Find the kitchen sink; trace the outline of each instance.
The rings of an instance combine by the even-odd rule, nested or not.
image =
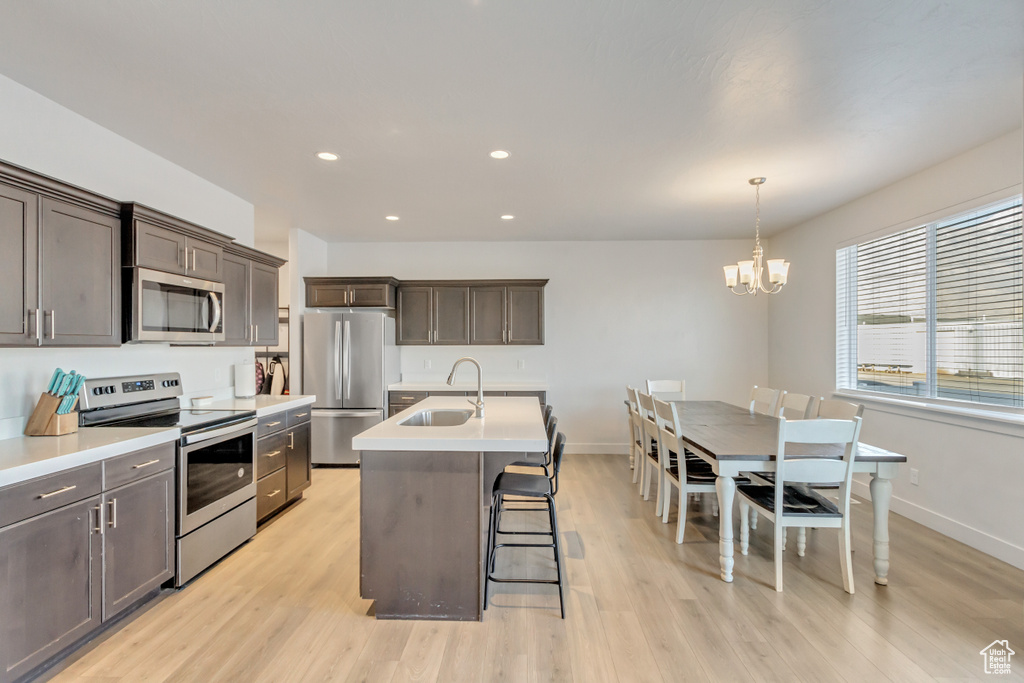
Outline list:
[[[473,410],[447,409],[438,409],[436,410],[424,410],[417,412],[408,418],[398,423],[401,426],[416,426],[420,427],[427,426],[456,426],[461,425],[467,422],[473,414]]]

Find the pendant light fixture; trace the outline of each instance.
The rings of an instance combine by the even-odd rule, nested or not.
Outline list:
[[[770,294],[779,293],[787,281],[790,263],[780,259],[767,259],[768,275],[768,286],[766,287],[763,278],[763,250],[760,244],[759,235],[759,187],[767,181],[764,177],[751,178],[748,182],[755,187],[755,242],[752,260],[740,261],[736,264],[724,266],[726,286],[736,295],[752,294],[756,296],[759,291]]]

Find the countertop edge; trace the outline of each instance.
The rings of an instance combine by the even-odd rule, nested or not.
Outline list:
[[[219,410],[255,410],[257,417],[263,417],[306,405],[312,405],[315,401],[315,395],[283,395],[277,396],[259,395],[253,398],[245,399],[241,398],[225,399],[213,402],[199,407],[204,409]]]
[[[387,385],[387,391],[460,391],[475,392],[477,388],[475,383],[466,383],[460,382],[453,386],[447,385],[445,381],[441,380],[436,382],[408,382],[404,381]],[[489,382],[485,381],[483,391],[549,391],[549,385],[545,382],[531,382],[527,381],[521,382]]]
[[[7,468],[0,468],[0,488],[112,458],[146,448],[166,443],[176,443],[180,438],[180,429],[176,428],[156,429],[152,433],[113,441],[89,448]],[[81,428],[77,435],[87,430],[103,430],[107,432],[117,428],[99,427]],[[61,439],[67,437],[23,437],[27,439]]]

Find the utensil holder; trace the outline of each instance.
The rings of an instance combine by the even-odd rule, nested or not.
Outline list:
[[[66,414],[57,414],[56,411],[63,398],[44,392],[41,396],[25,427],[24,434],[31,436],[39,436],[43,435],[54,436],[78,432],[78,413],[75,409]]]

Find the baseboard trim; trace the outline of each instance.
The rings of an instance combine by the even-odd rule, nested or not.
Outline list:
[[[916,522],[1020,569],[1024,570],[1024,549],[992,535],[906,500],[893,496],[890,505],[891,511],[904,516]],[[865,482],[854,480],[854,492],[870,501],[869,485]]]

